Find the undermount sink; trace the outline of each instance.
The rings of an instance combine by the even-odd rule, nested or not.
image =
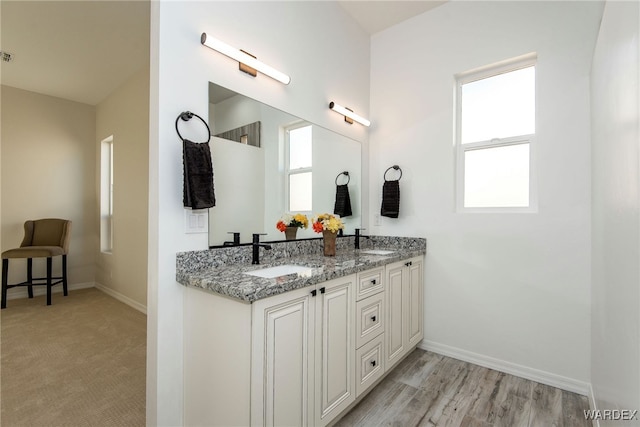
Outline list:
[[[245,274],[265,278],[273,278],[286,275],[293,274],[305,275],[311,272],[312,268],[304,266],[296,265],[281,265],[277,266],[251,271],[243,273]]]
[[[393,253],[396,251],[388,250],[360,250],[360,254],[380,255],[388,255]]]

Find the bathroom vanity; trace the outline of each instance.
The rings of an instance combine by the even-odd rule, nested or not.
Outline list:
[[[422,239],[371,236],[358,251],[353,248],[353,237],[340,238],[336,257],[323,257],[320,240],[274,243],[270,252],[261,248],[262,265],[251,265],[250,246],[181,253],[177,256],[177,280],[185,286],[185,424],[190,425],[269,425],[324,426],[334,421],[349,409],[423,339],[423,270],[426,241]]]

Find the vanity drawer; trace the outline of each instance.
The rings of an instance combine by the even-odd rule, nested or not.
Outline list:
[[[383,281],[384,273],[384,267],[380,267],[375,269],[369,270],[358,274],[357,280],[356,301],[359,301],[367,297],[378,293],[384,290],[384,285]]]
[[[385,357],[383,356],[384,344],[384,334],[381,334],[368,343],[356,350],[356,398],[369,388],[373,384],[384,374],[384,363]]]
[[[384,332],[385,324],[383,317],[385,312],[384,307],[384,293],[379,293],[357,302],[356,305],[356,348],[358,348],[380,334]]]

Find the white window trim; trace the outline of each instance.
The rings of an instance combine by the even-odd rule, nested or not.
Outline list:
[[[460,86],[469,83],[502,74],[537,65],[537,54],[531,53],[503,61],[464,72],[455,75],[457,87],[458,102],[461,95]],[[457,106],[459,114],[460,103]]]
[[[113,134],[101,141],[100,148],[101,152],[100,183],[100,248],[102,253],[107,254],[112,254],[113,248],[113,228],[114,223],[113,218],[113,158],[114,153]]]
[[[308,122],[301,122],[288,126],[284,129],[285,133],[285,189],[284,212],[291,213],[295,213],[290,210],[290,176],[292,175],[310,172],[312,173],[312,183],[313,181],[313,162],[311,167],[292,169],[289,168],[290,162],[290,143],[289,139],[290,131],[309,126],[312,124]],[[310,214],[313,210],[308,210],[304,211],[295,211],[296,214],[297,212]],[[312,143],[312,153],[313,151],[313,141]],[[312,196],[312,204],[313,202],[313,194]],[[312,163],[313,161],[313,155],[312,157]]]
[[[532,53],[455,75],[455,138],[454,147],[456,163],[455,167],[456,175],[456,183],[455,212],[460,213],[538,213],[538,205],[537,176],[536,160],[537,144],[535,144],[535,134],[515,136],[504,138],[495,138],[491,140],[462,144],[461,139],[461,114],[462,86],[465,84],[536,65],[537,57],[536,53]],[[529,206],[523,207],[464,207],[465,152],[478,149],[491,148],[503,146],[522,144],[529,143]],[[538,85],[536,84],[536,95],[538,90]]]

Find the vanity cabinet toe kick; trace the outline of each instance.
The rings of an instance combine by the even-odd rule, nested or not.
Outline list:
[[[418,256],[248,303],[187,286],[185,301],[185,398],[184,403],[185,425],[240,425],[263,426],[272,425],[325,426],[336,421],[345,414],[410,352],[419,344],[423,337],[423,256]]]

